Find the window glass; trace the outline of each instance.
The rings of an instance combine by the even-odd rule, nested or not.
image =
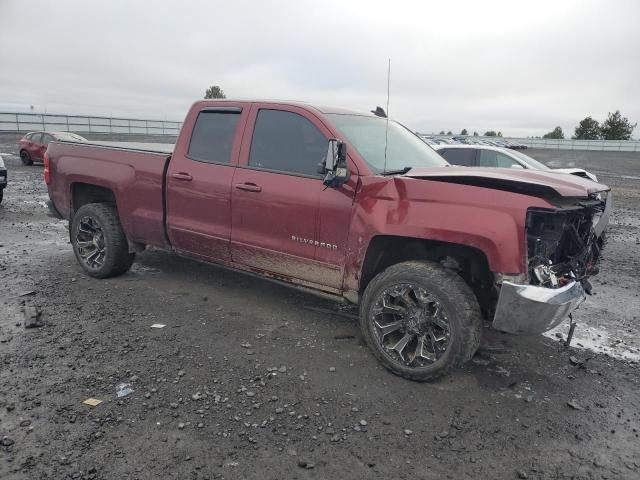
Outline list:
[[[198,116],[193,130],[188,152],[188,156],[192,159],[211,163],[229,164],[231,159],[231,152],[235,133],[238,121],[240,116],[239,112],[205,111],[201,111]]]
[[[498,167],[507,168],[511,168],[515,165],[519,165],[519,163],[514,160],[510,157],[506,155],[501,153],[497,153],[497,161]]]
[[[440,151],[445,158],[450,163],[454,165],[467,166],[473,166],[475,158],[475,150],[468,148],[448,148]]]
[[[486,150],[482,149],[484,150],[480,150],[480,154],[479,165],[483,167],[497,167],[497,161],[496,152],[492,150]]]
[[[44,144],[48,144],[49,142],[53,140],[53,138],[51,135],[44,133],[43,135],[42,133],[42,138],[41,142]]]
[[[480,166],[485,167],[490,167],[511,168],[517,162],[506,155],[496,151],[492,150],[486,150],[482,149],[484,150],[480,150]]]
[[[249,165],[254,167],[277,171],[307,175],[318,176],[318,165],[325,159],[328,143],[328,139],[308,120],[302,116],[294,113],[275,110],[262,109],[258,113],[253,134],[249,161]]]
[[[34,133],[31,139],[32,141],[37,143],[41,143],[42,135],[42,133]]]
[[[402,125],[394,121],[387,122],[386,118],[372,116],[345,114],[327,114],[342,133],[363,158],[375,173],[403,169],[409,167],[442,167],[448,165],[445,160],[415,134]]]

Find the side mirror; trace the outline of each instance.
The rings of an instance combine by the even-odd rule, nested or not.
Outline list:
[[[323,184],[328,187],[336,188],[343,184],[348,180],[349,176],[346,159],[346,144],[336,139],[329,139],[327,153],[324,161],[319,167],[319,173],[325,174]]]

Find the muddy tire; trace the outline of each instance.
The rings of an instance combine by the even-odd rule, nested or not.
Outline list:
[[[461,277],[436,263],[417,261],[410,261],[393,265],[377,275],[367,286],[362,299],[360,311],[360,326],[367,344],[377,359],[394,374],[414,381],[429,381],[439,378],[471,358],[479,346],[482,332],[482,323],[480,311],[475,295]]]
[[[102,203],[91,203],[83,206],[75,212],[71,227],[71,239],[75,256],[82,267],[88,275],[98,278],[106,278],[120,275],[129,270],[135,258],[135,253],[129,253],[128,242],[120,224],[116,208],[112,204]]]
[[[20,150],[20,158],[23,164],[28,166],[33,165],[33,160],[31,156],[26,150],[22,150],[21,152]]]

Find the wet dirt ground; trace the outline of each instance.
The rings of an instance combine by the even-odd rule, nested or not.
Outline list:
[[[114,279],[94,280],[83,274],[68,243],[66,223],[46,217],[42,166],[23,167],[16,155],[15,136],[0,136],[0,153],[9,167],[10,182],[0,209],[0,479],[197,479],[240,478],[359,479],[364,478],[449,479],[640,479],[640,381],[639,356],[640,179],[640,162],[640,155],[608,156],[595,152],[562,152],[562,165],[587,163],[614,191],[616,204],[600,275],[593,280],[595,294],[574,315],[579,324],[573,346],[566,351],[557,336],[515,337],[486,330],[481,351],[469,364],[436,383],[421,384],[397,378],[380,367],[363,344],[355,319],[339,306],[295,290],[158,251],[141,253],[129,274]],[[23,308],[40,307],[44,327],[25,330]],[[134,391],[118,399],[115,389],[124,382]],[[543,161],[558,161],[551,151],[532,153]],[[82,403],[89,397],[103,401],[94,408]]]

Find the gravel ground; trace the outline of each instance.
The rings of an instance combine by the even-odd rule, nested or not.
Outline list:
[[[300,478],[537,479],[640,479],[640,416],[638,348],[640,189],[636,177],[640,176],[640,156],[625,154],[606,159],[599,152],[562,152],[562,164],[588,165],[615,190],[616,205],[601,274],[594,280],[595,294],[577,312],[579,342],[566,351],[556,336],[514,337],[487,330],[480,352],[469,364],[436,383],[422,384],[401,380],[382,369],[364,346],[351,310],[278,285],[158,251],[143,252],[129,274],[110,280],[94,280],[83,274],[67,241],[66,223],[48,218],[43,203],[47,197],[40,166],[22,167],[14,149],[16,136],[1,135],[0,152],[9,167],[10,183],[0,208],[0,479]],[[41,308],[42,328],[25,329],[23,309]],[[558,161],[552,152],[532,152],[545,162]],[[118,398],[117,386],[128,383],[133,392]],[[93,407],[82,403],[89,397],[103,402]]]

